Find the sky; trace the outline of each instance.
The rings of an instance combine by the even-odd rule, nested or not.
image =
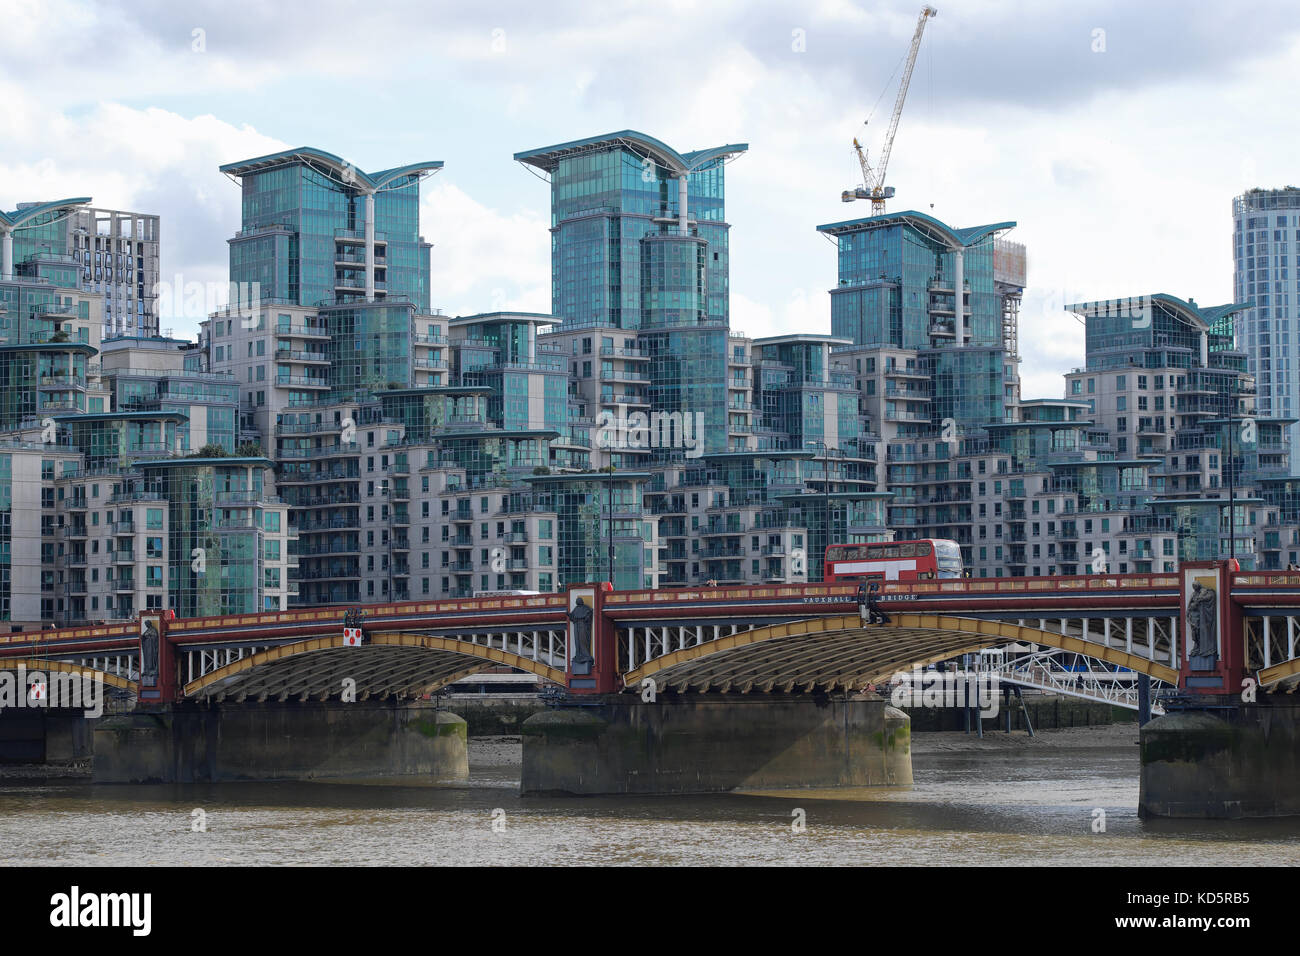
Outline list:
[[[502,309],[550,312],[549,186],[512,158],[515,152],[630,128],[684,151],[743,141],[750,149],[727,168],[732,328],[750,335],[830,331],[829,295],[836,278],[835,249],[815,226],[870,215],[867,203],[841,204],[840,192],[862,181],[851,146],[855,135],[877,156],[921,3],[832,0],[734,2],[464,3],[324,0],[308,3],[0,0],[0,205],[91,195],[95,205],[161,215],[163,281],[221,288],[227,278],[227,241],[239,227],[239,190],[218,165],[290,147],[315,145],[370,171],[430,159],[446,166],[424,184],[420,227],[432,250],[432,304],[453,316]],[[1300,133],[1293,100],[1300,83],[1300,8],[1288,2],[1037,2],[940,0],[927,27],[888,169],[892,211],[920,210],[958,227],[1010,220],[1018,224],[1007,236],[1028,248],[1028,280],[1019,330],[1024,397],[1060,397],[1063,373],[1084,363],[1083,329],[1065,303],[1162,291],[1210,305],[1231,301],[1231,198],[1249,188],[1300,184]],[[191,338],[203,313],[178,295],[162,327]]]

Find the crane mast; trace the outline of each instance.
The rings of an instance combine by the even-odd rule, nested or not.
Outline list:
[[[863,186],[855,189],[842,191],[841,199],[845,202],[869,198],[872,203],[872,216],[885,213],[885,200],[894,196],[893,187],[886,188],[884,184],[888,163],[923,34],[928,19],[937,15],[937,10],[927,5],[921,11],[905,63],[889,127],[882,147],[880,160],[877,169],[873,171],[868,161],[865,149],[856,137],[852,140],[863,174]]]

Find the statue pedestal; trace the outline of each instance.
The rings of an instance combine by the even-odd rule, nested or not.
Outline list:
[[[1204,655],[1200,656],[1192,655],[1189,661],[1189,669],[1194,672],[1198,671],[1217,672],[1218,668],[1218,658],[1214,655]]]

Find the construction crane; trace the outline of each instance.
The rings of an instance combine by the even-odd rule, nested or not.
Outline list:
[[[894,189],[884,185],[889,158],[924,30],[928,19],[937,15],[937,10],[927,5],[921,11],[906,60],[899,87],[890,124],[884,141],[878,166],[874,171],[869,163],[866,152],[856,137],[852,140],[863,174],[863,184],[855,189],[843,191],[841,197],[842,202],[851,202],[860,199],[870,199],[872,203],[872,215],[882,215],[885,211],[885,200],[894,196]]]

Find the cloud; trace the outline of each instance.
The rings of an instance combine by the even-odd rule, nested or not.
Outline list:
[[[427,185],[421,224],[432,243],[433,304],[460,314],[503,308],[550,310],[547,190],[510,160],[515,151],[625,128],[639,129],[684,150],[737,141],[751,147],[726,170],[733,324],[751,335],[830,330],[828,289],[835,283],[836,252],[815,225],[869,215],[863,204],[841,204],[839,194],[861,180],[849,141],[861,133],[875,159],[918,8],[912,0],[876,4],[831,0],[800,7],[780,2],[553,4],[544,5],[387,3],[362,20],[346,0],[320,0],[307,18],[295,7],[212,0],[184,7],[148,1],[92,6],[60,0],[11,0],[6,9],[7,49],[0,71],[0,204],[67,194],[163,214],[164,270],[225,279],[226,241],[239,226],[239,194],[216,165],[290,145],[316,145],[377,169],[425,157],[445,159],[448,167]],[[1230,199],[1248,186],[1294,183],[1300,132],[1288,122],[1287,77],[1300,76],[1299,16],[1278,0],[1266,0],[1229,23],[1218,3],[1098,3],[1068,9],[999,0],[941,7],[927,30],[888,173],[899,195],[890,208],[926,211],[956,226],[1014,219],[1012,238],[1028,246],[1029,280],[1020,332],[1026,395],[1060,395],[1060,373],[1083,362],[1082,329],[1060,308],[1065,301],[1165,291],[1211,304],[1231,296]],[[204,29],[205,51],[193,51],[192,30]],[[1097,28],[1105,31],[1105,52],[1094,52]],[[48,50],[60,50],[59,68],[49,69]]]
[[[24,201],[43,201],[71,196],[90,196],[95,206],[159,214],[161,221],[161,280],[181,287],[196,282],[224,287],[229,278],[225,239],[235,234],[240,224],[239,188],[217,171],[220,164],[242,156],[261,155],[285,145],[246,127],[235,126],[208,115],[189,118],[158,108],[138,110],[107,101],[80,115],[44,114],[38,143],[27,142],[24,149],[10,148],[0,159],[1,205],[11,208]],[[12,133],[31,118],[24,115],[23,99],[0,86],[0,99],[14,104],[0,118],[0,134],[16,146]],[[181,337],[195,334],[200,316],[183,310],[180,314],[161,315],[161,324]],[[184,295],[166,297],[183,308]]]
[[[508,310],[549,313],[551,305],[551,286],[548,225],[544,218],[528,211],[504,214],[480,203],[449,182],[434,180],[432,186],[426,185],[421,202],[421,221],[424,234],[432,243],[431,286],[432,306],[452,315]]]

